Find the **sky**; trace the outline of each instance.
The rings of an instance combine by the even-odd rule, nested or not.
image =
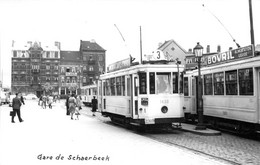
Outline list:
[[[158,48],[159,43],[173,39],[185,50],[195,47],[198,41],[205,49],[208,44],[211,48],[211,52],[216,52],[218,45],[221,45],[221,52],[227,51],[229,47],[237,48],[233,40],[234,38],[241,47],[251,45],[249,10],[249,0],[0,0],[0,50],[1,64],[0,80],[3,79],[3,85],[11,87],[11,61],[12,39],[18,44],[26,44],[27,41],[37,41],[47,45],[53,45],[55,41],[61,42],[61,50],[79,51],[80,40],[89,41],[93,39],[102,47],[106,50],[106,61],[107,65],[112,63],[129,57],[129,53],[138,60],[140,60],[140,30],[142,35],[142,54],[150,54]],[[252,0],[255,44],[260,44],[260,9],[260,0]]]

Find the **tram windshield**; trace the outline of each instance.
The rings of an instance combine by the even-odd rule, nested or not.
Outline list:
[[[164,93],[171,93],[170,79],[171,75],[170,73],[157,73],[157,77],[156,81],[157,85],[157,92],[158,94],[162,93],[166,94]]]

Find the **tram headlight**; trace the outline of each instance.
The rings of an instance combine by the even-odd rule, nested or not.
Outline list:
[[[168,111],[168,107],[167,106],[163,106],[161,109],[162,114],[163,113],[167,113]]]

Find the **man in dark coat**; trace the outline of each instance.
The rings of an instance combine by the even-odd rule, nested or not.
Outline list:
[[[95,114],[97,107],[97,100],[94,95],[93,98],[91,102],[92,104],[92,108],[93,116],[95,116]]]
[[[20,108],[22,104],[21,101],[18,96],[18,93],[16,93],[16,97],[14,99],[13,97],[12,104],[14,114],[12,116],[12,123],[16,123],[14,122],[14,118],[16,115],[16,113],[20,122],[23,122],[22,117],[21,119]]]
[[[70,115],[69,108],[69,100],[70,96],[68,94],[67,96],[66,101],[65,105],[66,103],[66,115]]]

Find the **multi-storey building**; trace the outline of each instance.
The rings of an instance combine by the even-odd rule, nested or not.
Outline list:
[[[34,93],[38,95],[42,95],[43,91],[42,85],[48,81],[54,87],[53,92],[57,92],[58,90],[59,71],[60,55],[60,43],[55,41],[55,46],[51,47],[46,47],[43,49],[40,42],[28,42],[26,46],[20,47],[15,47],[13,41],[12,60],[12,73],[11,78],[12,76],[11,85],[12,93],[20,92],[23,93]]]
[[[80,41],[80,52],[82,60],[82,82],[83,86],[88,85],[95,83],[97,79],[98,79],[100,74],[101,74],[106,71],[105,70],[106,62],[105,64],[106,58],[105,54],[106,50],[104,49],[93,40],[91,41]]]
[[[54,87],[49,94],[55,94],[66,95],[72,92],[79,94],[80,90],[78,89],[82,86],[86,85],[93,84],[105,70],[105,50],[94,41],[80,41],[80,51],[60,51],[60,42],[55,42],[54,47],[47,47],[49,46],[42,47],[40,42],[28,42],[26,46],[20,47],[15,46],[13,41],[12,60],[12,83],[11,85],[12,93],[20,92],[25,94],[29,93],[33,93],[39,96],[44,92],[43,85],[47,83]]]

